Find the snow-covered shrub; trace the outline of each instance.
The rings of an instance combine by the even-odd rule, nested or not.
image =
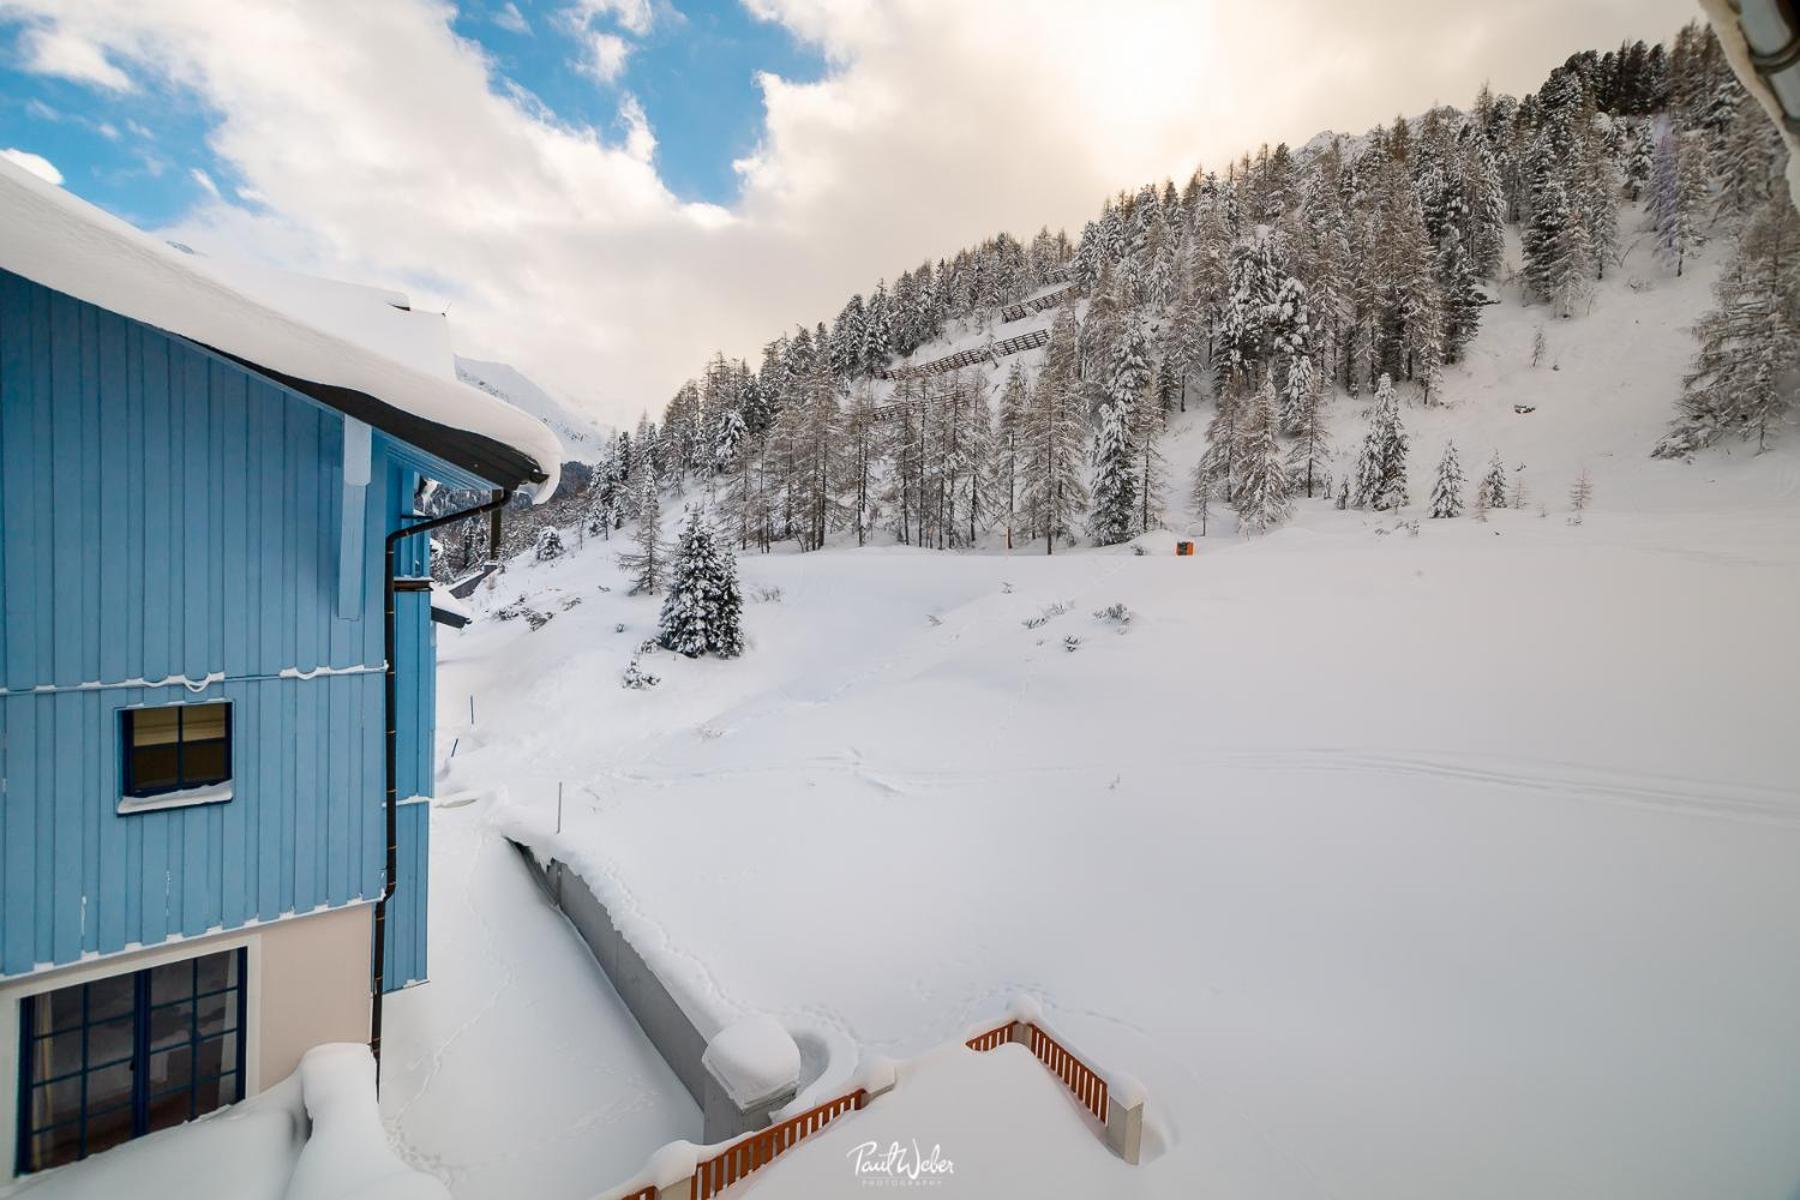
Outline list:
[[[698,507],[689,509],[673,563],[669,591],[661,611],[659,640],[663,646],[690,657],[711,653],[729,659],[743,651],[742,599],[737,580],[736,561],[730,549],[715,537]]]
[[[531,607],[522,598],[494,611],[493,615],[497,620],[506,621],[522,618],[526,621],[530,629],[534,631],[542,627],[552,619],[554,614],[546,613]]]
[[[566,551],[559,532],[554,526],[546,526],[539,532],[534,551],[535,559],[540,562],[553,560],[563,556]]]
[[[635,655],[621,676],[621,686],[633,690],[642,690],[656,686],[660,681],[659,677],[642,669],[638,659]]]
[[[1128,624],[1132,620],[1133,614],[1123,602],[1117,602],[1093,613],[1096,619],[1109,621],[1121,626]]]
[[[1074,635],[1069,635],[1064,638],[1063,647],[1066,652],[1072,653],[1079,649],[1082,643],[1082,639]]]
[[[749,599],[757,603],[778,603],[782,601],[784,593],[779,586],[763,586],[752,589],[749,594]]]

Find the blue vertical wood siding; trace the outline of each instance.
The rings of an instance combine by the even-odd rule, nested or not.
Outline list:
[[[398,809],[397,840],[398,851],[397,888],[388,913],[388,935],[385,948],[385,990],[390,992],[427,979],[427,948],[429,884],[429,803],[420,801],[401,804]]]
[[[379,896],[385,863],[381,565],[384,536],[412,511],[419,453],[376,436],[356,564],[361,586],[343,588],[344,417],[189,343],[0,271],[0,882],[0,976]],[[122,707],[221,698],[233,701],[233,798],[225,803],[119,816]],[[430,794],[434,658],[426,593],[410,594],[400,612],[401,796]],[[428,804],[404,815],[401,883],[392,924],[400,981],[423,978]],[[427,539],[402,542],[401,575],[427,573]]]

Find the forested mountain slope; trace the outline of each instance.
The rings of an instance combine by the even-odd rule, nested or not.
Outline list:
[[[717,520],[743,547],[892,541],[937,547],[1109,544],[1158,528],[1274,529],[1310,503],[1427,515],[1445,438],[1458,440],[1467,511],[1494,452],[1509,460],[1521,438],[1537,462],[1505,461],[1535,504],[1566,492],[1583,466],[1601,475],[1594,491],[1624,501],[1603,458],[1682,457],[1772,446],[1793,395],[1800,306],[1800,225],[1776,185],[1785,156],[1773,125],[1730,75],[1710,30],[1694,24],[1663,45],[1576,54],[1523,99],[1480,91],[1466,111],[1445,107],[1354,137],[1320,135],[1298,151],[1268,146],[1223,168],[1113,196],[1075,238],[1045,230],[1024,241],[1004,233],[851,298],[836,317],[773,340],[758,367],[717,355],[659,414],[609,443],[580,509],[593,530],[618,529],[635,515],[646,474],[660,491],[702,489]],[[1049,344],[948,373],[919,369],[956,351],[998,346],[1039,329]],[[1006,322],[1003,307],[1060,291],[1058,306]],[[1401,451],[1395,425],[1422,433]],[[1657,476],[1634,460],[1629,480]]]

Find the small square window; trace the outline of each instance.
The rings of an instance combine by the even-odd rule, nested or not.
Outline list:
[[[170,803],[216,801],[230,798],[231,758],[231,706],[230,702],[122,710],[121,716],[124,769],[123,791],[127,800],[148,798],[162,803],[147,806],[122,804],[121,811]]]

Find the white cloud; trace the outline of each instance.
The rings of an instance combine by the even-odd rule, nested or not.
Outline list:
[[[582,35],[585,43],[583,56],[578,60],[578,68],[602,84],[609,84],[615,82],[623,70],[633,45],[620,36],[602,31],[591,31]]]
[[[131,90],[131,79],[109,60],[98,45],[63,28],[28,28],[22,36],[20,46],[24,68],[33,73],[52,75],[117,91]]]
[[[491,18],[495,25],[510,32],[521,34],[530,33],[530,25],[516,4],[509,1],[494,12]]]
[[[35,153],[15,148],[0,149],[0,158],[10,162],[53,185],[61,186],[64,178],[60,171],[47,159]]]
[[[572,128],[504,79],[478,48],[449,30],[449,0],[324,5],[265,0],[0,0],[0,8],[95,47],[100,60],[195,91],[220,118],[208,148],[256,204],[210,199],[166,235],[204,249],[410,290],[420,304],[452,303],[452,324],[470,354],[504,358],[618,421],[659,406],[714,347],[746,356],[794,322],[830,318],[850,292],[1004,228],[1026,236],[1043,223],[1076,231],[1107,193],[1204,162],[1214,166],[1263,140],[1300,141],[1325,126],[1356,130],[1439,101],[1466,101],[1485,76],[1500,90],[1527,91],[1572,50],[1668,34],[1689,17],[1688,0],[1518,0],[1505,6],[1413,0],[1113,0],[744,0],[756,12],[820,46],[833,66],[818,83],[763,77],[767,114],[758,146],[740,165],[743,194],[730,208],[682,202],[655,172],[656,134],[631,96],[620,98],[617,129]],[[576,11],[626,32],[673,22],[664,6],[609,0]]]
[[[599,18],[610,18],[628,32],[641,37],[650,31],[656,20],[656,10],[651,0],[579,0],[565,12],[573,27],[587,29]]]
[[[221,194],[217,185],[208,173],[199,168],[191,168],[190,173],[191,178],[211,197],[216,200],[221,198]]]

